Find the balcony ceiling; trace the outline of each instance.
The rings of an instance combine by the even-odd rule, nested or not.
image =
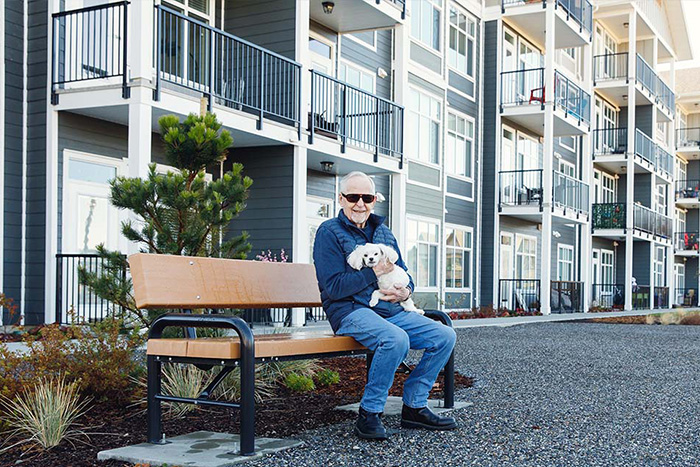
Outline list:
[[[525,35],[537,45],[544,50],[545,46],[545,11],[540,3],[511,7],[507,8],[505,16],[507,23]],[[555,48],[579,47],[586,44],[589,36],[588,32],[579,33],[579,26],[572,20],[566,20],[566,13],[561,9],[557,9],[555,28],[556,32],[555,37]]]
[[[332,14],[323,13],[322,0],[310,0],[310,18],[315,21],[339,33],[343,33],[381,28],[390,28],[401,22],[401,6],[394,3],[390,0],[381,0],[379,4],[372,0],[334,0],[335,5]]]

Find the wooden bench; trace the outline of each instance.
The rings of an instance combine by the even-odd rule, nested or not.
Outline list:
[[[128,257],[136,304],[139,309],[180,309],[191,313],[171,313],[160,316],[151,324],[147,346],[148,438],[149,443],[162,443],[161,405],[163,401],[238,408],[241,412],[240,455],[254,455],[255,384],[254,365],[260,362],[366,354],[369,369],[372,353],[352,338],[325,333],[303,333],[254,335],[246,322],[239,317],[220,314],[191,314],[192,309],[216,310],[232,308],[319,307],[321,303],[314,266],[306,264],[280,263],[148,254],[139,253]],[[185,363],[207,368],[222,366],[222,370],[197,398],[184,398],[160,393],[162,363]],[[210,395],[227,375],[238,365],[241,370],[241,397],[239,403],[209,399]],[[454,407],[454,355],[445,366],[445,407]],[[238,337],[197,339],[193,328],[226,328],[234,330]],[[162,338],[163,329],[172,326],[185,328],[187,338],[173,339]],[[445,312],[428,310],[425,315],[451,326],[450,319]]]

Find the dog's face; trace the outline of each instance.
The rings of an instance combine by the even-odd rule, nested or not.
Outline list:
[[[369,244],[358,246],[348,258],[348,264],[355,269],[360,269],[363,267],[369,267],[373,268],[386,258],[393,264],[398,259],[398,255],[392,248],[382,244]]]

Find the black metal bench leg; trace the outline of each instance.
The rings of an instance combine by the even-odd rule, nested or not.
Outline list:
[[[147,358],[147,407],[148,431],[148,443],[162,443],[162,432],[161,417],[162,413],[161,406],[161,401],[156,398],[156,395],[160,393],[161,389],[161,362],[154,356],[149,355]]]
[[[444,408],[454,408],[454,392],[455,388],[454,375],[454,349],[451,354],[449,359],[444,368]]]
[[[368,381],[369,379],[369,374],[373,360],[374,352],[367,352],[366,357],[366,375]]]
[[[241,368],[241,405],[240,409],[241,419],[240,454],[246,456],[252,456],[255,452],[255,422],[255,401],[254,397],[255,391],[255,371],[253,354],[246,356],[246,350],[244,345],[242,349]]]

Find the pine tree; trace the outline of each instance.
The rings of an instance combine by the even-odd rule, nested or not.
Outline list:
[[[220,178],[209,183],[205,181],[205,169],[223,161],[232,142],[231,136],[212,113],[201,116],[191,114],[181,123],[177,116],[170,115],[160,118],[159,123],[168,163],[178,171],[165,174],[156,174],[156,164],[150,164],[147,179],[117,176],[111,183],[111,203],[118,208],[128,210],[137,216],[137,221],[129,220],[122,223],[122,234],[129,240],[138,244],[143,252],[162,254],[245,259],[251,248],[246,232],[230,238],[227,234],[230,221],[243,210],[252,181],[249,177],[242,175],[243,166],[237,162]],[[101,244],[97,249],[105,267],[97,272],[80,269],[80,282],[89,287],[99,296],[126,310],[132,318],[147,326],[151,321],[148,315],[136,308],[132,294],[132,283],[125,275],[127,260],[120,252],[109,251]]]

